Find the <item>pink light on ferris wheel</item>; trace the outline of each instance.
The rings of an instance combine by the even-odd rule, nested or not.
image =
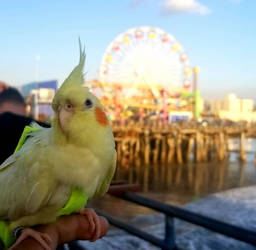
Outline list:
[[[143,38],[143,34],[144,35],[142,31],[141,30],[137,30],[135,33],[135,37],[136,39],[140,39]]]
[[[118,51],[120,50],[120,47],[117,45],[113,47],[113,50],[117,52]]]
[[[160,40],[164,43],[165,43],[169,41],[167,37],[164,37]]]
[[[183,55],[182,53],[180,58],[182,62],[183,62],[187,61],[187,56],[184,52]]]

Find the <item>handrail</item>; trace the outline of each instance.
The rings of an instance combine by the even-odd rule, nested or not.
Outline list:
[[[192,212],[182,208],[167,204],[151,199],[145,197],[137,194],[128,192],[123,195],[122,198],[132,202],[158,211],[164,213],[169,216],[178,218],[186,221],[206,228],[216,232],[251,244],[256,245],[256,232],[251,231],[243,228],[220,221],[209,217]]]
[[[175,236],[173,218],[177,218],[191,223],[205,228],[210,230],[233,238],[256,246],[256,232],[245,229],[238,226],[233,225],[202,215],[186,210],[186,209],[163,203],[134,193],[128,192],[123,192],[113,195],[125,200],[150,208],[165,214],[165,239],[163,240],[139,229],[133,226],[115,218],[114,217],[100,211],[97,211],[98,214],[103,216],[107,218],[111,224],[143,239],[151,243],[164,249],[169,249],[173,250],[178,249],[175,243]]]
[[[133,234],[149,242],[162,248],[163,249],[167,249],[168,247],[161,239],[139,229],[129,224],[117,219],[114,217],[104,212],[96,210],[96,213],[101,216],[105,217],[109,222],[112,225],[122,229],[131,234]]]

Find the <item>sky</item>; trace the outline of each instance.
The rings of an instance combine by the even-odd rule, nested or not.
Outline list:
[[[87,57],[85,70],[87,81],[98,77],[102,57],[109,44],[119,35],[129,29],[141,26],[148,26],[162,29],[175,37],[187,52],[191,67],[200,66],[198,84],[202,97],[207,100],[222,98],[229,93],[234,93],[240,98],[253,98],[256,102],[256,18],[255,14],[256,0],[121,0],[90,0],[58,0],[54,1],[46,0],[42,1],[26,0],[22,1],[18,0],[6,1],[0,0],[0,80],[4,81],[13,86],[19,86],[37,79],[41,81],[46,80],[57,79],[61,84],[78,62],[79,53],[78,48],[78,36],[85,45]]]

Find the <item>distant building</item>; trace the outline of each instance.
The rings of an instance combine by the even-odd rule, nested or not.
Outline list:
[[[30,106],[30,115],[34,117],[36,119],[43,121],[47,120],[53,115],[53,111],[51,107],[51,104],[55,94],[57,90],[58,83],[57,80],[52,80],[50,81],[33,82],[31,83],[25,84],[20,87],[20,90],[27,102]]]
[[[254,101],[251,99],[239,99],[236,95],[232,93],[224,97],[224,99],[219,100],[215,100],[211,102],[211,112],[215,115],[219,117],[221,119],[225,119],[237,122],[238,121],[256,122],[256,113],[254,110]]]
[[[173,111],[168,114],[168,119],[169,123],[170,123],[182,120],[185,121],[187,121],[193,118],[193,112],[189,111]]]
[[[241,108],[241,112],[253,112],[254,110],[254,101],[251,99],[241,99],[241,104],[240,102]]]

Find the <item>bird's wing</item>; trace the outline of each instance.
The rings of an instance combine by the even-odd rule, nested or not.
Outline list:
[[[13,221],[21,217],[28,215],[33,214],[39,210],[42,206],[46,204],[51,196],[54,184],[50,178],[45,179],[37,173],[43,172],[39,170],[39,166],[38,161],[28,168],[15,165],[11,168],[7,168],[2,177],[1,173],[0,179],[1,183],[0,184],[1,191],[0,198],[1,207],[0,208],[0,219],[8,220]]]
[[[49,134],[51,133],[51,128],[44,128],[35,123],[32,123],[31,126],[27,126],[25,127],[21,137],[14,154],[13,154],[4,161],[0,166],[0,172],[15,162],[27,152],[28,152],[35,147],[42,146],[40,147],[46,146],[49,144],[49,140],[50,138]]]
[[[34,211],[40,207],[50,194],[50,190],[54,184],[54,181],[47,174],[49,171],[47,164],[44,164],[47,146],[49,139],[49,129],[40,128],[37,132],[33,131],[27,134],[26,138],[27,138],[22,147],[7,159],[0,167],[0,211],[0,218],[4,219],[8,219],[21,216],[21,214],[25,214],[29,211]]]
[[[0,219],[14,220],[23,216],[35,213],[43,206],[47,204],[55,189],[57,184],[50,174],[50,168],[45,161],[46,150],[38,145],[37,147],[31,146],[30,150],[24,151],[23,155],[19,155],[16,160],[0,171],[0,212]]]
[[[100,187],[97,191],[95,195],[96,196],[100,196],[104,195],[107,191],[109,187],[111,181],[114,175],[116,167],[116,161],[117,155],[116,151],[115,151],[111,165],[111,166],[108,171],[104,180],[103,181],[103,182]]]

